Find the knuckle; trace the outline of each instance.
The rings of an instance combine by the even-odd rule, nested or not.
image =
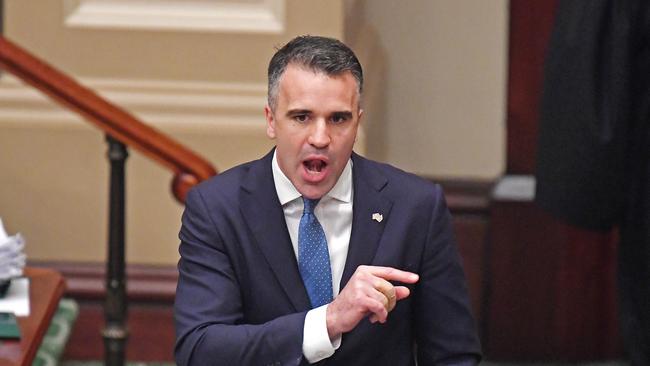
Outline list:
[[[363,294],[359,292],[354,295],[353,299],[356,303],[360,303],[363,302],[364,298],[364,296]]]
[[[355,290],[360,291],[363,289],[364,285],[362,282],[358,281],[353,284]]]

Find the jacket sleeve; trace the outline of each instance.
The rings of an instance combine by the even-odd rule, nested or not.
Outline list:
[[[261,324],[247,324],[244,316],[239,283],[232,266],[229,255],[222,241],[216,226],[212,221],[199,191],[195,189],[188,194],[179,237],[181,241],[179,250],[181,257],[178,264],[179,275],[174,310],[176,330],[175,358],[178,365],[299,365],[302,359],[302,344],[304,320],[306,312],[285,315]]]
[[[436,365],[476,365],[481,358],[481,350],[474,319],[471,313],[466,283],[454,237],[451,219],[441,188],[436,185],[433,191],[433,205],[428,225],[425,245],[420,268],[420,279],[416,285],[414,301],[414,320],[416,335],[418,366]]]

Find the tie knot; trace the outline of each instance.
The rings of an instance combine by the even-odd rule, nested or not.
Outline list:
[[[303,197],[304,207],[304,214],[309,214],[313,213],[313,210],[320,200],[321,199],[310,199]]]

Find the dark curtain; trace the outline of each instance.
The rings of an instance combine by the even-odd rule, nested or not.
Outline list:
[[[633,365],[650,365],[650,87],[650,0],[568,0],[560,1],[546,61],[540,120],[540,130],[536,172],[536,202],[556,216],[581,227],[604,231],[618,225],[621,234],[618,269],[620,316],[625,343]]]

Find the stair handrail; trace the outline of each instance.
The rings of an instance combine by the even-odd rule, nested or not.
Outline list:
[[[179,202],[183,203],[188,190],[197,183],[217,174],[216,169],[206,160],[194,152],[158,130],[142,122],[136,117],[85,87],[52,66],[34,56],[29,52],[0,35],[0,67],[42,92],[58,103],[76,112],[100,129],[117,140],[135,149],[173,171],[174,175],[171,185],[172,193]]]
[[[125,268],[125,165],[129,145],[174,172],[171,188],[173,194],[177,200],[183,203],[190,188],[201,181],[209,178],[217,173],[215,168],[203,158],[158,130],[145,124],[123,109],[110,102],[22,48],[0,35],[0,67],[42,92],[58,103],[82,116],[97,127],[105,132],[108,146],[107,158],[110,164],[108,247],[106,282],[106,296],[104,308],[105,326],[102,332],[105,345],[105,366],[124,366],[126,362],[126,342],[128,338],[128,329],[126,325],[127,308]]]

